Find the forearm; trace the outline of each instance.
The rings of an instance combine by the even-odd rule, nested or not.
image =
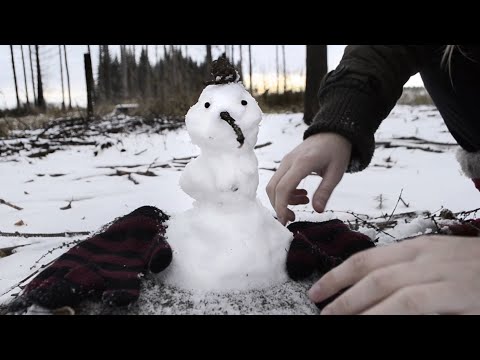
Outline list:
[[[306,132],[304,138],[320,132],[335,132],[347,138],[352,144],[352,154],[348,172],[362,171],[370,163],[375,147],[374,135],[379,126],[392,110],[402,93],[404,85],[411,76],[419,72],[432,48],[425,46],[401,45],[349,45],[346,49],[343,57],[337,69],[331,72],[323,79],[318,96],[320,108],[314,119],[312,124]]]

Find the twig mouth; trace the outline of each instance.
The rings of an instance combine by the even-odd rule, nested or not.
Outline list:
[[[241,129],[235,122],[235,119],[231,117],[229,113],[227,112],[221,112],[220,114],[220,118],[228,123],[232,128],[237,136],[237,140],[240,144],[239,148],[243,146],[245,138]]]

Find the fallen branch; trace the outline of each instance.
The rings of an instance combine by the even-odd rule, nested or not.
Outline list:
[[[84,235],[88,235],[92,232],[72,232],[50,233],[33,233],[5,232],[0,231],[0,236],[7,237],[20,237],[29,238],[34,237],[51,238],[66,237],[70,237]]]
[[[33,153],[27,156],[30,158],[37,158],[44,157],[54,152],[59,149],[49,149],[49,150],[37,152],[38,153]]]
[[[68,205],[65,206],[60,208],[60,210],[67,210],[72,208],[71,204],[72,202],[71,200],[68,204]]]
[[[141,151],[134,154],[136,156],[140,155],[148,150],[149,149],[145,149]]]
[[[173,160],[190,160],[195,158],[198,156],[189,156],[187,157],[177,158],[173,158]]]
[[[128,176],[128,179],[134,183],[136,185],[140,184],[139,183],[138,181],[133,178],[131,172]]]
[[[387,221],[388,222],[390,221],[396,210],[402,196],[403,190],[402,188],[396,204],[390,216]]]
[[[443,153],[443,151],[434,149],[428,147],[416,146],[400,144],[395,144],[389,141],[380,141],[375,143],[376,146],[383,146],[386,148],[404,148],[414,150],[420,150],[428,152],[439,153]]]
[[[30,245],[33,245],[31,244],[22,244],[24,245],[19,245],[10,247],[2,248],[0,250],[0,257],[4,257],[9,256],[14,252],[12,251],[18,248]]]
[[[397,140],[399,140],[414,141],[421,144],[430,145],[450,146],[458,146],[458,144],[452,143],[438,142],[424,139],[413,136],[409,137],[397,137],[392,139]]]
[[[272,145],[272,142],[266,142],[268,143],[260,144],[255,146],[254,149],[258,149],[268,146]]]
[[[20,207],[13,204],[2,199],[0,199],[0,204],[4,204],[4,205],[8,206],[17,210],[22,210],[24,209]]]
[[[380,232],[396,240],[396,238],[390,234],[384,231],[374,224],[367,221],[361,218],[356,214],[352,212],[347,211],[347,213],[351,214],[353,216],[358,220],[362,222],[362,225],[369,227],[373,229],[378,232]]]

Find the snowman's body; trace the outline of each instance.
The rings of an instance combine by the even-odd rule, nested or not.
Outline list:
[[[255,199],[259,180],[258,173],[258,162],[256,157],[252,150],[246,151],[239,150],[237,153],[203,153],[197,158],[188,164],[185,169],[180,180],[180,185],[183,191],[198,201],[207,202],[211,202],[226,203],[235,201],[239,199]]]
[[[257,103],[240,82],[220,85],[210,85],[202,93],[197,104],[190,109],[186,116],[186,126],[193,143],[200,147],[201,154],[187,165],[180,179],[181,189],[196,200],[191,210],[172,216],[167,231],[167,238],[173,250],[173,263],[160,275],[161,281],[185,288],[212,291],[253,289],[273,285],[286,280],[286,256],[292,236],[257,199],[256,193],[259,181],[258,162],[254,151],[262,113]],[[244,135],[241,142],[234,129],[224,118],[232,119]]]

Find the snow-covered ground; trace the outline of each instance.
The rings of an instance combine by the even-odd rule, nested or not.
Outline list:
[[[199,155],[198,149],[192,145],[185,128],[160,134],[136,133],[111,135],[116,145],[100,151],[95,157],[94,146],[73,147],[65,151],[58,151],[41,159],[17,157],[15,162],[0,158],[0,198],[24,209],[18,211],[0,203],[0,232],[47,233],[94,231],[115,218],[144,205],[156,206],[171,214],[191,208],[192,199],[182,192],[178,184],[184,161],[178,159]],[[361,173],[346,175],[331,197],[326,214],[314,214],[310,205],[294,207],[298,220],[309,219],[319,221],[336,217],[346,220],[354,219],[347,211],[374,217],[392,213],[402,189],[402,198],[408,206],[400,202],[394,213],[417,211],[435,211],[443,207],[455,212],[477,208],[480,196],[470,180],[463,176],[455,157],[456,145],[421,144],[416,140],[391,140],[402,137],[416,137],[435,143],[455,144],[437,111],[430,107],[397,106],[376,134],[377,142],[389,142],[393,144],[427,148],[441,151],[433,152],[402,147],[378,148],[370,167]],[[69,243],[85,236],[28,238],[0,236],[0,248],[28,244],[15,250],[13,254],[0,259],[0,304],[9,301],[19,290],[17,283],[68,249]],[[300,143],[305,129],[301,114],[271,114],[264,117],[260,130],[258,144],[273,143],[256,150],[260,169],[259,200],[273,212],[264,189],[283,156]],[[388,233],[398,239],[423,232],[431,225],[430,221],[419,218],[410,224],[401,224]],[[310,176],[300,184],[312,194],[321,180],[318,176]],[[141,172],[148,169],[158,176],[131,175],[111,176],[118,170]],[[393,238],[366,228],[359,229],[386,244]],[[71,202],[71,208],[61,209]],[[25,225],[14,225],[21,220]],[[159,167],[167,164],[171,167]]]

